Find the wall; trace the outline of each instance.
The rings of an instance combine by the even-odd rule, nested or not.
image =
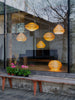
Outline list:
[[[22,0],[22,3],[21,0],[6,0],[6,4],[10,6],[20,10],[25,11],[25,0]],[[4,0],[0,0],[2,2],[4,2]],[[27,3],[27,0],[26,1]]]

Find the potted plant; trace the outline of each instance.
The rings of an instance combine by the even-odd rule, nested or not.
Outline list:
[[[20,69],[17,74],[19,76],[23,76],[24,70],[25,69]]]
[[[14,63],[11,63],[11,75],[15,75],[15,71],[16,65],[15,67]]]
[[[15,75],[15,68],[11,68],[11,75]]]
[[[32,74],[31,73],[29,69],[25,69],[27,70],[24,70],[24,72],[23,76],[28,77],[30,75],[28,74]]]
[[[11,63],[11,66],[6,68],[8,75],[14,75],[16,70],[15,68],[17,67],[13,64],[15,63]]]
[[[14,75],[18,75],[19,71],[19,68],[15,68],[14,71]]]
[[[30,72],[31,73],[29,69],[28,70],[28,66],[22,65],[21,68],[22,69],[20,69],[13,64],[15,63],[11,63],[11,67],[7,67],[7,72],[9,75],[13,75],[24,76],[29,76]]]
[[[8,75],[11,75],[11,67],[6,67],[6,68]]]
[[[25,70],[24,71],[23,76],[29,76],[30,72],[31,73],[29,69],[28,70],[28,66],[22,65],[21,68]]]

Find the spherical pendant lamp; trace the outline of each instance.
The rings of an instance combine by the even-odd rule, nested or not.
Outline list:
[[[62,67],[62,63],[60,61],[56,60],[51,60],[48,64],[48,65],[50,69],[50,71],[60,71],[60,70]]]
[[[19,34],[16,38],[17,41],[23,41],[23,42],[27,40],[27,38],[23,33],[19,33]]]
[[[56,34],[64,34],[65,30],[59,23],[54,29],[53,32]]]
[[[38,25],[35,23],[31,22],[26,25],[25,26],[26,29],[30,31],[34,31],[38,29],[39,29],[39,25]]]
[[[49,32],[48,32],[44,34],[43,38],[47,41],[51,41],[55,39],[55,35],[53,33]]]
[[[39,41],[37,44],[37,48],[45,48],[46,45],[45,44],[43,41]]]

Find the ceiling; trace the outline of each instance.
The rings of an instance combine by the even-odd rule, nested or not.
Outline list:
[[[13,13],[19,11],[19,10],[14,8],[7,5],[6,6],[6,12],[9,13]],[[4,13],[4,3],[0,2],[0,15],[3,15]]]

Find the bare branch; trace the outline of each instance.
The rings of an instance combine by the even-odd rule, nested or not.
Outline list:
[[[49,4],[51,9],[57,13],[55,14],[57,14],[63,19],[65,18],[54,8],[52,6],[49,1],[50,0],[47,0]]]

